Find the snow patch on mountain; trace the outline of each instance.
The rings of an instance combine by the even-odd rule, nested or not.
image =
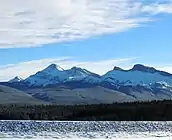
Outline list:
[[[80,68],[78,67],[74,67],[70,69],[65,70],[59,66],[55,64],[51,64],[51,65],[44,69],[45,70],[40,71],[33,75],[32,75],[24,80],[25,83],[30,86],[44,86],[56,84],[61,84],[69,82],[79,82],[91,84],[102,85],[107,84],[111,86],[118,87],[122,85],[123,86],[135,86],[139,85],[143,86],[148,87],[154,86],[155,83],[160,84],[162,88],[168,87],[172,86],[172,75],[166,72],[157,70],[156,69],[152,67],[148,67],[140,64],[136,64],[133,68],[129,70],[125,70],[118,67],[114,67],[114,69],[108,72],[104,75],[100,76],[85,69]]]
[[[135,65],[132,69],[126,70],[116,67],[102,76],[100,76],[87,70],[78,67],[74,67],[70,69],[65,70],[59,66],[54,64],[52,64],[41,71],[37,72],[36,74],[32,75],[24,80],[20,81],[20,78],[16,77],[10,81],[19,86],[26,85],[30,87],[27,89],[32,89],[36,90],[37,88],[41,90],[41,92],[35,91],[33,95],[40,98],[50,99],[54,99],[56,98],[58,102],[63,103],[73,102],[78,103],[78,101],[87,103],[91,101],[95,103],[100,102],[105,103],[114,101],[119,102],[124,102],[124,100],[129,101],[144,101],[155,100],[172,99],[172,74],[162,71],[157,70],[153,67],[149,67],[139,64]],[[52,88],[52,91],[47,93],[43,94],[48,88]],[[61,84],[66,87],[70,87],[69,89],[64,88],[62,92]],[[61,88],[58,91],[53,88]],[[60,94],[57,99],[56,96],[57,94]],[[52,92],[52,96],[48,97]]]
[[[14,83],[23,81],[23,79],[17,76],[12,79],[7,82],[11,83]]]
[[[52,84],[62,83],[74,81],[80,81],[85,79],[86,81],[90,81],[95,82],[99,76],[100,75],[95,74],[84,69],[79,68],[75,67],[71,68],[72,69],[65,70],[62,68],[54,64],[52,64],[43,70],[36,73],[36,74],[29,77],[25,80],[23,81],[25,82],[32,86],[44,86]]]
[[[109,82],[115,84],[126,85],[130,85],[134,86],[139,85],[147,86],[152,83],[163,82],[167,84],[165,85],[172,85],[172,76],[164,76],[157,72],[153,73],[145,72],[136,70],[132,71],[131,70],[129,71],[114,70],[110,71],[103,76],[102,75],[101,82]]]
[[[43,85],[52,84],[60,83],[66,76],[66,75],[63,69],[60,67],[54,64],[53,64],[49,66],[43,70],[38,72],[34,75],[32,75],[26,79],[25,78],[24,82],[29,84],[31,86],[39,86]]]

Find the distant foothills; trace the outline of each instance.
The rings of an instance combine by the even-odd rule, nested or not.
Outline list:
[[[172,105],[172,74],[164,71],[157,70],[157,69],[139,64],[134,65],[132,69],[126,70],[115,66],[114,69],[101,76],[85,69],[76,67],[66,70],[52,63],[50,66],[25,79],[23,79],[16,77],[7,82],[0,82],[0,119],[23,119],[58,120],[172,120],[172,112],[169,110]]]

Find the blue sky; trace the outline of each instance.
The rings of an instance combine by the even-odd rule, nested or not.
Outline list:
[[[44,68],[50,64],[55,63],[65,68],[70,68],[73,66],[80,66],[97,73],[102,74],[110,70],[116,65],[127,69],[138,63],[156,67],[156,68],[170,72],[172,72],[172,43],[171,39],[172,25],[172,2],[168,1],[165,3],[159,3],[159,1],[152,1],[148,3],[136,0],[126,0],[122,3],[115,0],[107,0],[107,3],[103,0],[101,4],[89,2],[90,6],[94,5],[93,9],[86,5],[88,0],[83,0],[85,3],[69,0],[57,0],[63,4],[60,6],[61,10],[70,9],[68,13],[61,13],[61,15],[57,15],[52,11],[53,15],[51,24],[46,22],[47,17],[46,12],[42,16],[39,12],[44,5],[41,7],[35,5],[34,1],[29,3],[28,11],[21,8],[23,5],[18,3],[19,11],[14,11],[13,17],[10,12],[4,17],[0,15],[0,22],[5,23],[0,29],[0,69],[0,81],[7,80],[15,76],[20,76],[24,78]],[[77,17],[72,17],[76,14],[78,5],[84,7],[86,10]],[[10,8],[10,0],[4,1],[1,3],[6,9]],[[37,16],[41,17],[39,20],[32,15],[32,11],[37,10]],[[59,24],[60,29],[57,30],[56,24]],[[75,21],[75,23],[71,22],[71,16]],[[94,8],[101,10],[96,13]],[[60,26],[65,23],[65,28]],[[65,15],[66,20],[61,19]],[[87,16],[82,18],[83,14]],[[51,0],[50,3],[56,2]],[[21,24],[16,25],[19,21]],[[52,5],[47,5],[51,8]],[[102,8],[107,6],[107,9]],[[114,14],[115,11],[118,14]],[[61,23],[58,21],[64,21]],[[114,8],[116,5],[117,9]]]

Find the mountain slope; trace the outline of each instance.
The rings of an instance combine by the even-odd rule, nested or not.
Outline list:
[[[26,93],[22,91],[20,91],[16,89],[5,86],[0,85],[0,104],[22,104],[20,105],[25,104],[48,104],[47,102],[36,99]]]
[[[81,82],[83,83],[100,84],[109,82],[112,85],[130,85],[135,86],[137,85],[148,86],[155,83],[160,82],[164,82],[168,85],[172,85],[172,74],[162,71],[156,70],[155,68],[149,67],[139,64],[135,65],[132,69],[128,70],[124,70],[118,67],[114,67],[114,69],[108,72],[104,75],[100,76],[94,73],[90,72],[85,69],[83,69],[75,67],[71,68],[72,69],[65,70],[58,66],[54,64],[52,64],[43,70],[38,72],[34,75],[31,76],[24,80],[24,83],[26,83],[31,86],[44,86],[56,84],[61,84],[69,82],[83,81]]]
[[[99,79],[99,75],[92,73],[84,69],[79,68],[75,67],[72,68],[68,70],[64,70],[58,66],[54,64],[52,64],[43,70],[38,72],[34,75],[31,76],[23,81],[31,86],[43,86],[50,85],[54,84],[67,82],[74,81],[80,81],[85,79],[92,80],[93,82],[97,80],[98,77]]]
[[[108,72],[104,75],[100,76],[94,73],[90,72],[85,69],[74,67],[70,69],[66,70],[54,64],[52,64],[43,70],[38,72],[22,81],[11,83],[2,83],[5,85],[13,87],[25,91],[34,97],[46,101],[61,104],[78,104],[105,103],[122,102],[155,100],[172,99],[172,74],[168,73],[164,71],[159,71],[152,67],[148,67],[140,64],[134,65],[133,69],[125,70],[118,67],[114,67],[114,69]]]
[[[115,67],[114,70],[108,72],[104,75],[101,78],[101,82],[108,82],[112,84],[124,85],[128,85],[137,86],[135,85],[149,86],[151,84],[158,82],[164,82],[168,85],[172,85],[172,75],[168,73],[161,71],[159,71],[153,68],[144,66],[142,65],[136,65],[130,70],[126,70],[120,69]]]
[[[19,82],[23,81],[23,79],[17,76],[15,77],[9,81],[7,82],[12,83]]]
[[[46,99],[49,99],[49,103],[50,102],[61,105],[65,105],[84,104],[96,104],[105,103],[124,102],[129,102],[137,100],[131,96],[127,95],[124,93],[118,91],[112,90],[105,88],[97,86],[94,87],[88,88],[76,88],[71,90],[71,89],[67,87],[63,87],[45,88],[41,88],[29,89],[27,92],[32,95],[32,96],[37,98],[46,97]]]

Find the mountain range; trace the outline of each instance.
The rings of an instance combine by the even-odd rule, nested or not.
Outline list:
[[[101,76],[97,74],[84,69],[78,67],[74,67],[70,69],[65,70],[59,66],[55,64],[48,65],[48,67],[25,79],[20,78],[16,77],[7,82],[1,82],[0,85],[6,86],[20,90],[38,100],[45,102],[56,104],[90,104],[105,103],[122,102],[145,101],[157,100],[172,99],[172,74],[167,72],[158,70],[152,67],[150,67],[139,64],[134,65],[132,69],[126,70],[115,66],[114,69],[109,71],[105,74]]]

